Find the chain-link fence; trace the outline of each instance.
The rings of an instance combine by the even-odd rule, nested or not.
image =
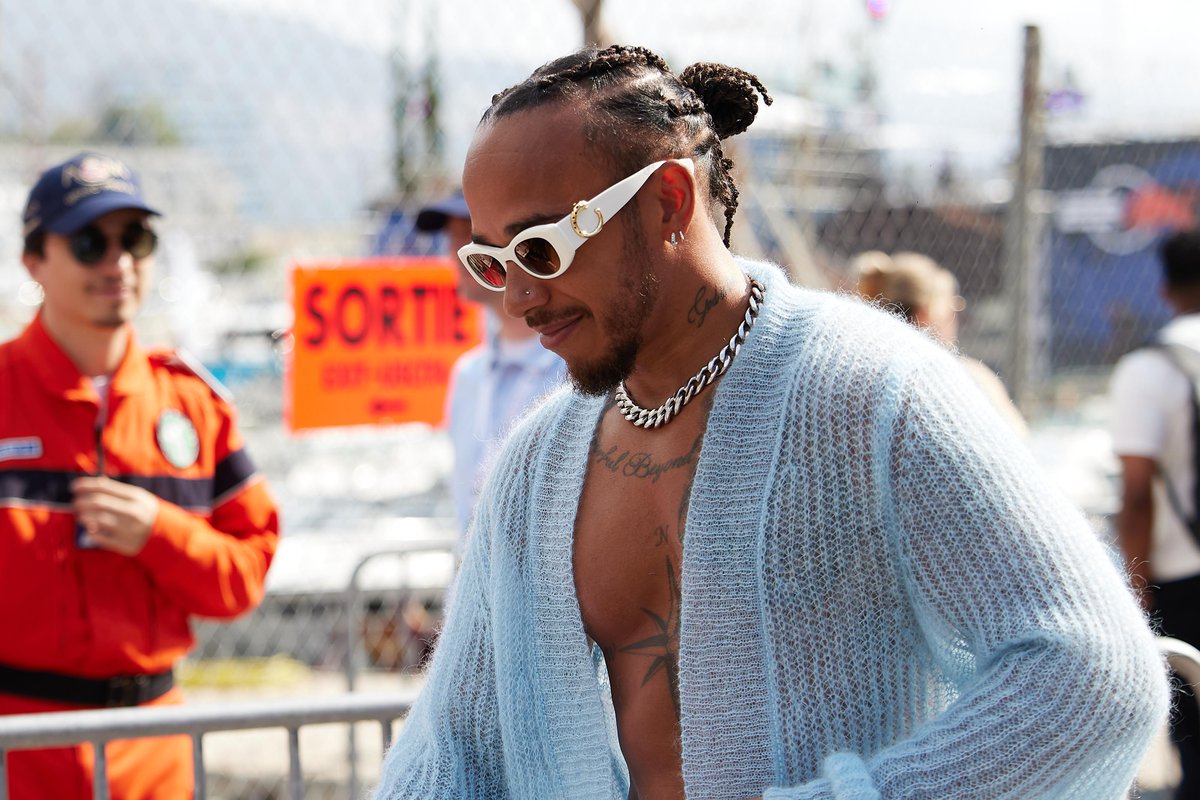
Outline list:
[[[441,242],[412,230],[414,209],[452,186],[475,123],[493,93],[578,45],[585,18],[592,36],[650,46],[679,69],[694,61],[724,61],[759,73],[777,101],[730,147],[742,191],[734,250],[787,264],[797,282],[838,290],[852,286],[854,257],[868,250],[924,252],[955,274],[963,300],[958,345],[1005,377],[1032,423],[1034,449],[1079,501],[1102,516],[1112,502],[1102,399],[1110,365],[1164,320],[1154,248],[1166,230],[1194,226],[1200,190],[1200,136],[1149,106],[1181,66],[1128,46],[1108,49],[1116,67],[1086,60],[1098,44],[1056,13],[1045,11],[1039,83],[1022,123],[1022,25],[1016,13],[881,2],[644,3],[631,0],[531,0],[499,6],[476,0],[363,0],[348,6],[299,0],[0,0],[0,336],[12,336],[35,310],[38,294],[20,267],[20,212],[29,183],[44,166],[87,147],[113,153],[136,165],[155,204],[165,210],[156,291],[140,319],[143,339],[192,349],[234,391],[254,457],[268,476],[283,508],[285,538],[263,607],[233,624],[198,623],[199,644],[185,671],[195,701],[343,689],[350,651],[366,680],[400,680],[418,668],[436,625],[452,555],[377,560],[352,605],[344,595],[360,558],[410,542],[454,538],[447,489],[450,455],[444,433],[420,425],[288,435],[283,426],[282,347],[291,318],[286,270],[294,261],[436,251]],[[217,796],[274,797],[284,780],[252,746],[210,746]],[[312,776],[312,796],[344,796],[344,750],[327,776]],[[1124,10],[1127,23],[1162,12]],[[372,754],[360,752],[364,780],[370,779]],[[1145,120],[1139,130],[1126,123],[1124,111]]]

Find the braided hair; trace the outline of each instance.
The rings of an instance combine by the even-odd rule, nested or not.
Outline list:
[[[733,163],[724,153],[720,141],[748,129],[758,111],[758,94],[769,105],[773,101],[758,78],[749,72],[719,63],[696,63],[675,76],[664,60],[646,48],[616,45],[604,49],[586,48],[546,64],[534,71],[526,80],[495,95],[482,121],[498,118],[552,102],[578,103],[584,117],[584,133],[590,143],[605,153],[615,166],[628,173],[662,158],[690,157],[707,171],[710,197],[725,208],[724,244],[728,247],[739,194],[730,172]]]

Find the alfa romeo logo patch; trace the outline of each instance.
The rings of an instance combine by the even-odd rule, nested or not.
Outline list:
[[[199,436],[191,420],[179,410],[169,409],[161,414],[156,425],[156,439],[158,447],[170,464],[179,469],[187,468],[195,463],[199,454]]]

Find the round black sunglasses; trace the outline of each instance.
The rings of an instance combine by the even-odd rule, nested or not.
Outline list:
[[[69,247],[75,259],[85,266],[91,266],[100,262],[108,252],[111,238],[96,226],[89,224],[69,237]],[[122,251],[127,252],[135,259],[147,258],[156,249],[158,238],[154,231],[140,222],[132,222],[115,238]]]

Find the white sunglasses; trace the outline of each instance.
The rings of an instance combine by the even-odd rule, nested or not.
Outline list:
[[[458,256],[473,278],[483,287],[495,291],[503,291],[506,283],[508,262],[514,262],[529,274],[540,279],[551,279],[563,274],[572,262],[575,251],[584,243],[601,231],[607,221],[626,205],[656,170],[669,160],[660,160],[647,166],[603,191],[591,199],[577,202],[570,213],[556,223],[533,226],[517,234],[506,247],[501,248],[474,243],[467,244],[458,250]],[[580,214],[588,210],[595,216],[594,227],[585,230],[580,224]],[[693,172],[694,166],[690,158],[673,159]]]

